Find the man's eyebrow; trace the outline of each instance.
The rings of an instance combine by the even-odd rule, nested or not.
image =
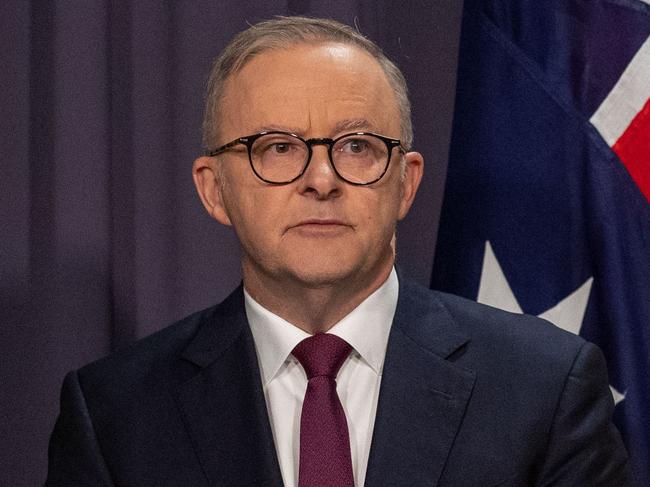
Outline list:
[[[258,127],[255,131],[255,133],[266,132],[276,132],[274,131],[286,132],[296,134],[300,134],[301,129],[294,127],[285,126],[279,125],[263,125],[265,126]]]
[[[343,132],[358,131],[375,131],[377,130],[374,124],[367,119],[363,118],[359,118],[355,119],[345,119],[337,122],[332,131],[332,136]],[[277,131],[286,132],[301,135],[303,131],[303,129],[296,127],[292,127],[281,125],[274,125],[266,125],[257,127],[254,133]]]
[[[366,119],[361,118],[359,119],[346,119],[338,122],[335,127],[334,130],[335,133],[339,133],[345,131],[370,130],[376,130],[375,126],[370,121]]]

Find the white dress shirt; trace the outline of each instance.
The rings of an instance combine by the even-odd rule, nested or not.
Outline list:
[[[349,432],[353,472],[356,487],[364,484],[377,406],[380,383],[388,339],[397,303],[398,293],[398,280],[394,268],[385,283],[327,332],[336,335],[348,342],[354,349],[341,367],[337,377],[337,391],[346,415]],[[268,412],[283,481],[286,487],[296,487],[298,483],[300,420],[302,405],[307,385],[307,379],[303,368],[291,352],[298,343],[310,335],[260,305],[245,290],[245,308],[254,339]]]

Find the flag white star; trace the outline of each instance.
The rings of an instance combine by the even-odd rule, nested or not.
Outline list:
[[[486,241],[477,301],[481,303],[500,308],[515,313],[524,313],[521,308],[492,249],[490,242]],[[538,316],[551,322],[563,329],[575,334],[579,334],[583,321],[594,277],[590,277],[581,286],[555,305]],[[610,385],[610,389],[616,405],[625,399],[625,394],[618,391]]]

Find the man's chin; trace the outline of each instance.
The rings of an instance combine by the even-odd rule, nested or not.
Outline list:
[[[317,289],[325,288],[335,286],[339,286],[343,283],[348,281],[354,277],[355,272],[346,270],[341,268],[327,269],[320,268],[316,269],[312,269],[308,267],[301,267],[303,268],[293,270],[288,274],[295,282],[299,283],[306,288]]]

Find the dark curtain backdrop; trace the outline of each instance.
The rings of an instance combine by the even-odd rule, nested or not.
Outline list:
[[[445,173],[453,105],[457,50],[462,3],[458,0],[382,1],[144,1],[51,1],[3,0],[0,4],[0,197],[1,201],[0,292],[2,319],[0,331],[0,486],[38,486],[44,478],[48,437],[58,411],[58,393],[65,373],[160,328],[189,313],[220,301],[240,280],[237,243],[232,232],[208,218],[195,195],[191,179],[191,162],[199,154],[203,88],[211,60],[234,34],[254,22],[284,13],[331,17],[357,26],[401,66],[409,82],[414,110],[416,146],[428,163],[420,195],[408,219],[398,230],[398,259],[404,274],[428,285]]]

